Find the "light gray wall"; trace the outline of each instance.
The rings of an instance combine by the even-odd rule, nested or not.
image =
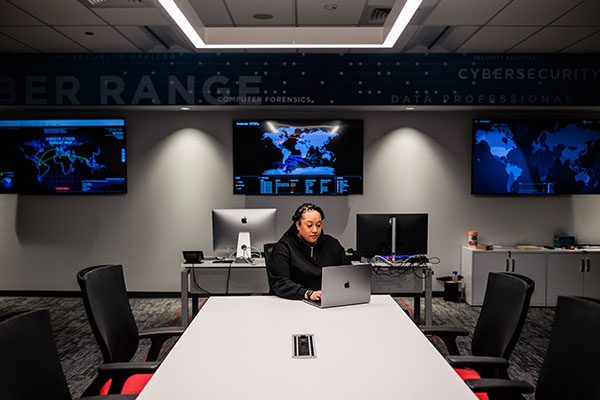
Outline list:
[[[255,111],[202,112],[144,111],[76,113],[76,117],[123,115],[127,120],[129,194],[122,196],[0,196],[0,290],[77,290],[75,272],[83,267],[103,263],[124,263],[128,289],[135,291],[178,291],[181,249],[212,249],[210,210],[214,208],[277,207],[279,234],[288,228],[292,212],[299,203],[308,200],[320,203],[326,212],[326,230],[338,238],[345,247],[355,247],[355,214],[372,212],[429,213],[429,253],[442,259],[435,271],[438,276],[449,273],[460,264],[460,246],[465,243],[468,229],[478,229],[480,242],[509,245],[521,243],[551,243],[554,233],[572,233],[587,242],[600,242],[600,230],[597,223],[600,212],[600,196],[564,196],[549,198],[521,197],[479,197],[470,195],[470,136],[472,118],[479,116],[543,116],[543,113],[478,113],[471,111],[418,112],[330,111],[279,112]],[[238,118],[264,118],[363,118],[365,127],[364,194],[344,197],[269,197],[232,195],[231,120]],[[25,117],[23,113],[3,113],[2,118]],[[46,113],[27,117],[48,117]],[[52,113],[62,118],[68,114]]]

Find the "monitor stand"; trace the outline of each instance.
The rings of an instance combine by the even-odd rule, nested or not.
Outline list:
[[[389,221],[392,227],[391,242],[391,248],[392,256],[391,260],[392,264],[396,264],[396,226],[397,220],[396,222],[396,217],[392,217]]]
[[[236,262],[240,262],[243,263],[248,261],[246,260],[251,260],[252,255],[251,251],[250,232],[238,232],[238,238],[236,254]]]

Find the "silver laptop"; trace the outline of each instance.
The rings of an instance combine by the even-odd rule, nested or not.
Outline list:
[[[322,274],[322,292],[321,301],[317,302],[308,300],[303,301],[320,308],[326,308],[347,305],[366,303],[370,303],[372,269],[370,264],[358,264],[354,265],[347,265],[323,267]]]

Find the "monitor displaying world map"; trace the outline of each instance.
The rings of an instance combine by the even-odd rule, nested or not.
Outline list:
[[[127,188],[126,173],[125,119],[45,119],[43,120],[0,120],[0,193],[39,194],[124,194]]]
[[[246,120],[233,122],[234,194],[277,195],[338,195],[361,194],[363,189],[363,122],[358,120]]]
[[[472,194],[485,195],[549,195],[572,194],[600,194],[600,120],[501,120],[477,119],[473,121],[472,164]]]

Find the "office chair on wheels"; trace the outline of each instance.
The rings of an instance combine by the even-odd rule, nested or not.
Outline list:
[[[600,348],[597,341],[600,336],[600,299],[576,297],[559,296],[557,304],[555,317],[549,344],[536,385],[535,400],[600,399]],[[492,400],[523,400],[523,393],[533,393],[534,388],[526,382],[500,379],[478,379],[476,380],[466,380],[466,384],[474,391],[479,392],[486,391]]]
[[[130,306],[121,265],[101,265],[83,269],[77,273],[77,280],[81,290],[86,313],[94,335],[101,351],[105,364],[117,363],[130,374],[123,373],[116,378],[108,379],[108,373],[101,369],[99,375],[84,394],[94,394],[119,393],[117,387],[122,386],[122,393],[139,393],[148,381],[158,366],[157,359],[162,346],[169,338],[182,335],[184,329],[180,327],[172,327],[160,328],[139,332]],[[138,348],[140,339],[151,338],[151,345],[144,363],[130,363]]]
[[[49,314],[47,310],[37,310],[10,314],[0,317],[0,352],[1,356],[0,369],[0,398],[14,400],[51,399],[56,400],[72,400],[53,338]],[[125,400],[135,399],[136,395],[110,395],[108,396],[99,396],[85,397],[86,400]]]

